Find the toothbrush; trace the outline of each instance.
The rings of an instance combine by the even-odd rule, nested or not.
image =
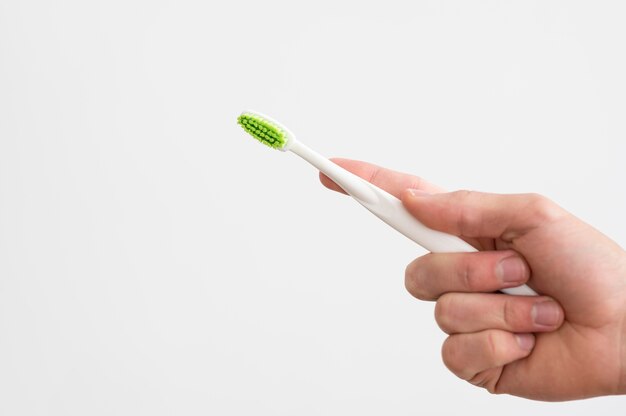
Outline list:
[[[431,252],[474,252],[478,250],[457,236],[452,235],[428,228],[409,213],[399,199],[383,190],[342,168],[316,152],[297,140],[292,132],[276,121],[260,113],[252,111],[245,111],[238,118],[238,123],[252,136],[267,146],[283,151],[290,151],[301,157],[327,176],[337,184],[354,199],[375,215],[402,234]],[[531,296],[538,294],[525,284],[517,287],[501,289],[503,293],[512,295]]]

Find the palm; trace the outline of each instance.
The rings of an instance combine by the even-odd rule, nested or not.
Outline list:
[[[551,296],[559,301],[565,312],[565,321],[559,329],[553,332],[538,334],[532,355],[504,367],[495,390],[531,398],[549,400],[563,400],[601,394],[607,391],[616,392],[620,383],[620,369],[614,363],[621,361],[620,338],[624,316],[623,306],[626,302],[623,282],[605,276],[620,275],[614,265],[623,264],[622,250],[603,235],[574,217],[568,214],[550,224],[534,230],[510,243],[498,242],[496,246],[511,248],[521,253],[527,260],[532,270],[531,285],[540,293]],[[613,254],[607,254],[606,245],[614,246]],[[595,247],[602,247],[601,253]],[[616,258],[605,258],[612,255]]]

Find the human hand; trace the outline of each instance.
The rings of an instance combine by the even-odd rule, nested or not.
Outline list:
[[[401,199],[409,212],[428,227],[462,237],[482,251],[475,253],[429,253],[413,261],[406,269],[405,282],[408,291],[419,299],[436,301],[435,318],[440,327],[449,335],[441,348],[445,365],[456,375],[493,393],[506,393],[527,398],[552,401],[577,399],[594,396],[626,393],[626,252],[613,241],[544,197],[532,194],[502,195],[463,191],[449,193],[417,177],[378,167],[369,163],[333,158],[334,162]],[[516,286],[526,283],[543,296],[529,297],[512,296],[494,292],[503,288]],[[341,188],[320,173],[322,184],[341,193]]]

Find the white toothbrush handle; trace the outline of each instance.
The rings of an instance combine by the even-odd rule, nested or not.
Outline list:
[[[431,252],[474,252],[479,251],[465,241],[456,236],[431,229],[420,222],[408,212],[399,199],[337,165],[301,143],[294,140],[290,145],[289,149],[313,165],[336,183],[362,205],[389,225],[410,239]],[[536,296],[536,292],[526,285],[504,289],[500,290],[506,294],[528,296]]]

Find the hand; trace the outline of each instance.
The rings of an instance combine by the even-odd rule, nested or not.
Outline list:
[[[357,161],[334,159],[336,163],[400,198],[409,212],[428,227],[462,237],[482,251],[475,253],[429,253],[415,260],[406,268],[405,280],[408,291],[419,299],[436,301],[435,316],[438,324],[449,336],[441,347],[444,364],[457,376],[494,393],[505,393],[533,399],[554,401],[626,393],[626,252],[613,241],[547,199],[537,195],[501,195],[464,191],[447,193],[419,178]],[[543,296],[517,297],[492,292],[526,283]],[[325,187],[342,192],[338,186],[321,173],[320,178]]]

